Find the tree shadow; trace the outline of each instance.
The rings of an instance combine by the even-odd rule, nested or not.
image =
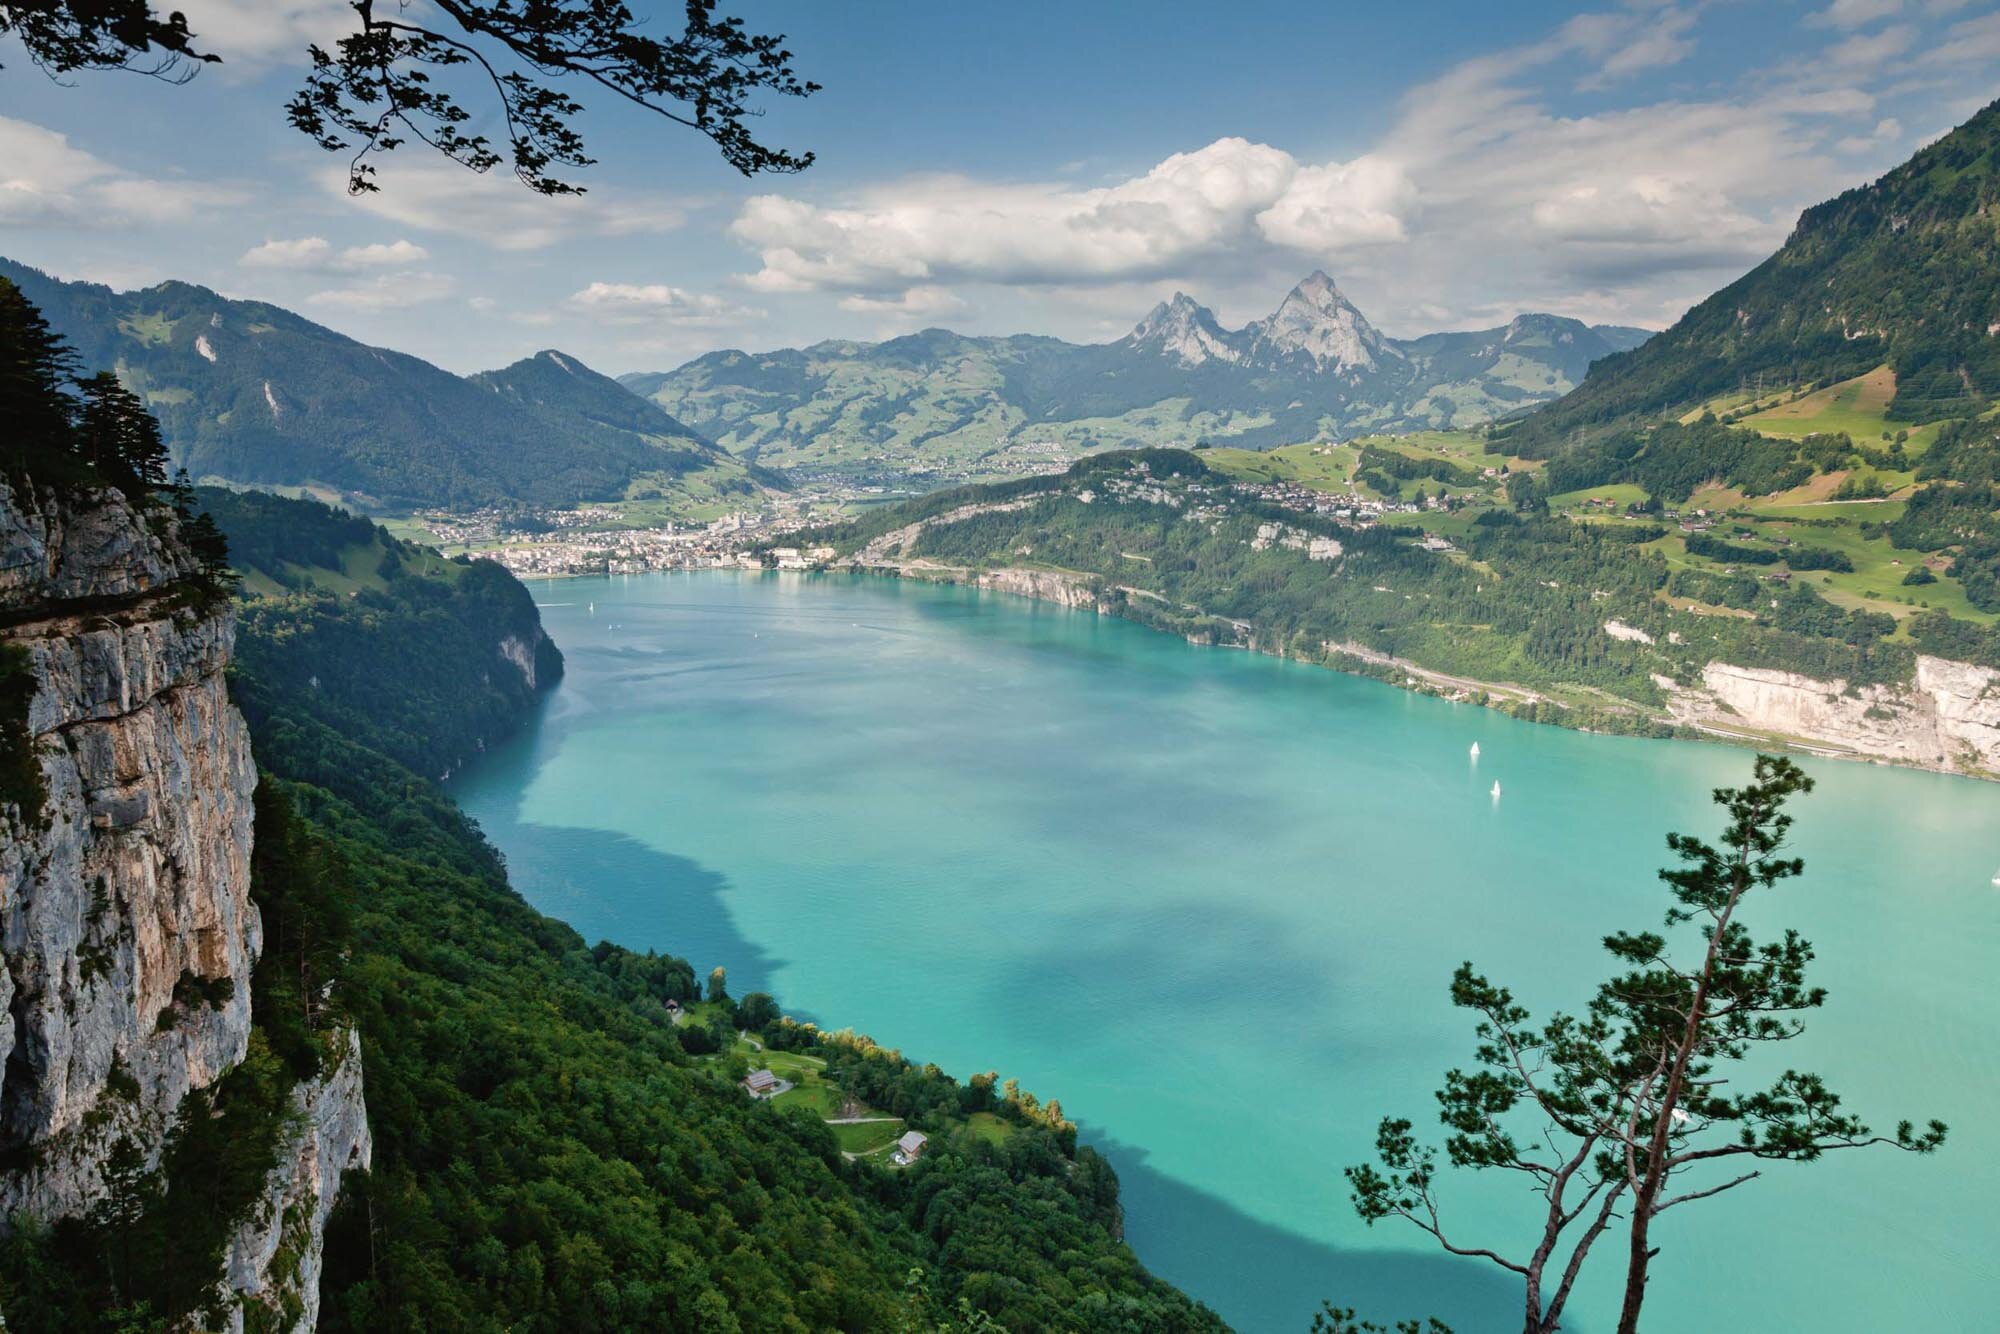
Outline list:
[[[1108,1157],[1119,1175],[1127,1239],[1148,1270],[1203,1301],[1243,1334],[1303,1334],[1323,1299],[1378,1321],[1437,1316],[1460,1334],[1510,1334],[1521,1326],[1519,1282],[1486,1264],[1418,1250],[1351,1250],[1320,1242],[1251,1217],[1220,1198],[1151,1169],[1144,1149],[1102,1137],[1081,1125],[1080,1138]],[[1328,1209],[1347,1210],[1344,1190],[1329,1186]],[[1586,1327],[1565,1317],[1568,1334],[1586,1334]]]
[[[700,977],[717,964],[727,968],[732,995],[768,989],[782,962],[748,939],[737,928],[727,902],[729,878],[689,858],[664,853],[631,836],[606,831],[521,821],[518,799],[551,749],[540,743],[537,726],[530,724],[517,736],[491,750],[450,785],[454,797],[505,856],[511,885],[538,911],[567,923],[588,941],[608,940],[633,950],[651,949],[689,960]]]

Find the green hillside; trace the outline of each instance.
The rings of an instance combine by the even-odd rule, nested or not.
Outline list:
[[[1518,425],[1512,438],[1522,451],[1544,456],[1572,439],[1620,421],[1669,417],[1721,394],[1778,394],[1798,386],[1825,386],[1887,366],[1895,379],[1887,416],[1906,425],[1980,414],[2000,390],[2000,158],[1999,101],[1878,180],[1806,211],[1786,244],[1766,262],[1689,311],[1675,326],[1635,349],[1597,363],[1576,391]]]
[[[572,359],[550,352],[481,377],[461,378],[414,357],[358,343],[279,307],[225,298],[203,287],[174,282],[123,294],[97,284],[63,282],[13,261],[0,260],[0,275],[15,282],[89,365],[113,368],[158,417],[175,462],[201,481],[310,490],[372,509],[519,503],[553,505],[729,487],[748,498],[775,479],[752,474],[653,404],[624,408],[609,397],[618,387]]]

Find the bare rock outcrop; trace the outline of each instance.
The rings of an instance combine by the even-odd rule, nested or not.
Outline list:
[[[316,1079],[301,1084],[292,1092],[295,1116],[261,1200],[239,1226],[227,1253],[225,1278],[231,1334],[241,1334],[245,1328],[311,1330],[317,1322],[325,1227],[335,1205],[342,1175],[351,1168],[368,1168],[373,1155],[362,1093],[362,1064],[358,1036],[350,1030],[339,1055]],[[258,1319],[247,1319],[254,1307]]]
[[[1710,662],[1704,670],[1701,687],[1674,691],[1669,704],[1676,720],[1711,732],[1766,732],[1844,754],[1984,777],[2000,777],[2000,671],[1920,654],[1910,683],[1854,686],[1843,680],[1824,681],[1789,672]]]
[[[196,563],[179,542],[171,509],[133,506],[117,491],[34,491],[0,486],[0,641],[9,680],[27,687],[24,709],[9,718],[11,745],[24,742],[39,792],[17,783],[0,803],[0,1226],[83,1215],[105,1192],[104,1172],[114,1146],[129,1139],[154,1166],[185,1098],[219,1080],[245,1058],[251,1035],[251,975],[263,943],[259,913],[250,895],[254,770],[245,722],[229,700],[224,675],[234,646],[233,612],[189,595]],[[322,1230],[342,1171],[369,1156],[359,1057],[350,1036],[346,1059],[293,1092],[301,1117],[267,1191],[269,1207],[244,1223],[223,1281],[250,1300],[290,1292],[266,1304],[308,1328],[315,1310]]]

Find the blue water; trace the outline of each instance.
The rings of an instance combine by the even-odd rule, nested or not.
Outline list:
[[[1580,1005],[1609,964],[1596,943],[1607,930],[1657,926],[1666,830],[1714,831],[1709,789],[1747,776],[1748,751],[1582,735],[1261,656],[1195,647],[1130,624],[990,593],[851,577],[702,573],[569,581],[537,589],[570,671],[532,729],[464,774],[455,792],[507,855],[522,893],[584,933],[728,967],[734,992],[771,988],[791,1012],[858,1029],[961,1075],[994,1068],[1060,1104],[1121,1171],[1130,1239],[1144,1261],[1248,1330],[1302,1330],[1323,1296],[1381,1317],[1439,1314],[1464,1334],[1519,1329],[1517,1283],[1489,1265],[1443,1256],[1411,1229],[1355,1221],[1340,1168],[1367,1156],[1376,1120],[1393,1111],[1431,1125],[1440,1073],[1471,1058],[1470,1026],[1445,995],[1452,968],[1470,958],[1536,1008]],[[1809,871],[1765,905],[1817,943],[1830,1000],[1786,1060],[1825,1073],[1877,1127],[1936,1114],[1954,1124],[1952,1143],[1930,1160],[1884,1151],[1839,1153],[1662,1217],[1647,1331],[1989,1329],[2000,1280],[2000,1135],[1987,1112],[1999,1099],[2000,785],[1825,761],[1795,832]],[[1455,1175],[1446,1185],[1448,1216],[1468,1242],[1513,1247],[1532,1223],[1520,1184]],[[1618,1237],[1603,1242],[1565,1328],[1608,1330],[1623,1261]]]

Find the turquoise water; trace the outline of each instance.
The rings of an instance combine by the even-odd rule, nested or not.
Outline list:
[[[1470,957],[1533,1006],[1579,1005],[1608,964],[1595,943],[1607,930],[1657,925],[1666,830],[1714,831],[1708,789],[1746,776],[1749,753],[1724,747],[1582,736],[1267,657],[1195,647],[1129,624],[990,593],[848,577],[706,573],[569,581],[537,589],[570,669],[535,728],[464,775],[455,791],[505,852],[525,895],[586,934],[728,966],[735,993],[768,986],[794,1012],[857,1028],[962,1075],[995,1068],[1061,1105],[1120,1168],[1132,1242],[1144,1260],[1248,1330],[1302,1330],[1323,1295],[1381,1317],[1438,1313],[1465,1334],[1519,1329],[1515,1282],[1491,1267],[1439,1255],[1414,1231],[1354,1220],[1340,1168],[1365,1156],[1381,1114],[1431,1123],[1439,1074],[1470,1057],[1469,1027],[1445,997],[1452,967]],[[1819,763],[1795,833],[1809,871],[1772,902],[1818,946],[1829,1003],[1787,1059],[1827,1074],[1879,1128],[1905,1115],[1948,1119],[1954,1140],[1931,1160],[1882,1151],[1836,1154],[1663,1217],[1648,1331],[1987,1329],[2000,1279],[2000,1138],[1988,1113],[1999,1097],[2000,786],[1851,764]],[[1523,1235],[1519,1186],[1453,1177],[1446,1202],[1467,1241],[1504,1244]],[[1622,1255],[1612,1238],[1595,1258],[1567,1330],[1608,1330]]]

